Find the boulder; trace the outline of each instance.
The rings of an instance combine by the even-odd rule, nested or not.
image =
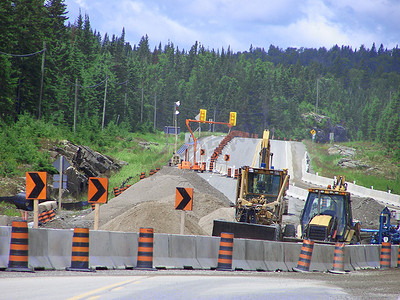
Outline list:
[[[72,196],[77,197],[83,193],[87,193],[88,181],[89,177],[109,177],[113,171],[119,170],[127,162],[118,161],[110,157],[93,150],[89,147],[76,145],[69,141],[62,141],[60,147],[54,147],[54,151],[60,155],[64,156],[71,166],[64,172],[68,178],[68,186],[67,191]]]

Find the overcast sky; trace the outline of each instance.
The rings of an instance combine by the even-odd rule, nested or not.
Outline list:
[[[377,49],[382,44],[389,49],[396,47],[400,42],[400,0],[117,0],[65,0],[70,23],[75,22],[80,10],[82,15],[89,14],[92,29],[100,32],[103,38],[106,32],[110,37],[114,34],[119,37],[124,27],[126,34],[125,41],[133,45],[138,44],[142,36],[148,34],[151,50],[160,43],[164,45],[171,42],[180,49],[190,50],[191,46],[197,41],[207,49],[227,49],[230,45],[232,52],[248,51],[250,46],[268,49],[271,44],[280,48],[295,47],[314,48],[325,47],[329,49],[336,44],[340,46],[345,45],[357,49],[362,45],[369,49],[375,41]]]

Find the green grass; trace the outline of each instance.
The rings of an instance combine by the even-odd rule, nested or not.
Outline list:
[[[0,202],[0,215],[13,216],[19,216],[21,215],[19,210],[15,208],[16,207],[12,204],[3,202]]]
[[[363,163],[367,164],[370,168],[349,169],[338,166],[338,162],[341,157],[340,155],[328,155],[328,149],[333,145],[329,144],[316,144],[308,140],[304,142],[310,156],[312,169],[320,175],[326,177],[333,178],[333,176],[344,175],[347,182],[354,182],[358,185],[370,188],[372,186],[377,190],[387,191],[389,188],[393,193],[400,194],[400,166],[399,162],[395,160],[390,150],[385,148],[381,143],[367,142],[359,142],[335,143],[356,149],[356,154],[352,159],[361,161]]]

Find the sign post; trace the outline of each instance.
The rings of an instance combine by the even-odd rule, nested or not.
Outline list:
[[[187,210],[191,211],[193,206],[193,188],[188,188],[176,187],[176,191],[175,208],[177,210],[181,210],[181,219],[180,234],[182,235],[184,234],[185,218],[185,210]]]
[[[47,172],[26,172],[26,199],[34,200],[34,228],[38,228],[38,208],[39,200],[47,200]]]
[[[105,203],[107,202],[108,190],[108,179],[106,178],[102,178],[91,177],[89,178],[88,197],[88,203],[91,203],[95,204],[94,230],[98,230],[99,218],[99,211],[100,203]]]
[[[63,173],[70,165],[64,158],[61,154],[60,156],[53,164],[53,165],[59,172],[59,188],[58,211],[60,212],[62,208],[61,207],[62,202],[62,198],[63,178]]]

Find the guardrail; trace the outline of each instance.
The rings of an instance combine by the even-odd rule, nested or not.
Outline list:
[[[153,263],[155,268],[162,269],[217,269],[220,237],[204,236],[191,236],[168,234],[154,234],[154,250]],[[232,270],[258,271],[291,271],[297,265],[301,248],[301,243],[268,241],[241,239],[234,239]],[[100,231],[90,231],[90,237],[89,264],[91,268],[104,269],[126,269],[135,268],[137,264],[138,244],[138,233],[131,233]],[[33,269],[61,270],[71,266],[71,251],[73,235],[73,230],[59,229],[33,229],[29,228],[29,267]],[[344,250],[344,269],[347,271],[380,268],[380,245],[345,245]],[[332,269],[335,245],[315,244],[310,265],[310,271],[328,271]],[[0,268],[5,269],[8,265],[10,251],[11,227],[0,226]],[[391,245],[391,267],[398,267],[398,260],[399,246]]]

